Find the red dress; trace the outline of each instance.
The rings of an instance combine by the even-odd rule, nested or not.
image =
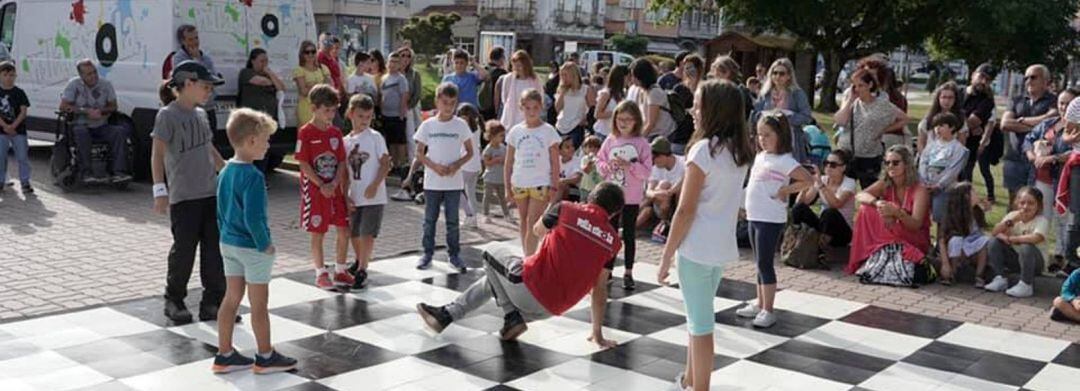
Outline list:
[[[844,271],[848,274],[854,274],[869,257],[884,246],[889,244],[898,243],[903,245],[902,257],[906,261],[914,263],[921,262],[930,245],[930,211],[928,207],[922,218],[922,225],[918,230],[912,231],[904,228],[900,222],[893,222],[887,226],[885,220],[874,206],[865,204],[860,207],[853,231],[855,235],[852,242],[849,261]],[[913,214],[915,195],[922,185],[914,185],[907,188],[901,209],[908,213]],[[898,203],[898,198],[895,193],[895,187],[888,187],[881,199],[888,202]]]

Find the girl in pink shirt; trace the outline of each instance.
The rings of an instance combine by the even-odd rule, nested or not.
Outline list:
[[[597,165],[599,171],[606,181],[611,181],[624,189],[625,203],[621,213],[612,217],[612,226],[621,227],[624,250],[625,269],[623,285],[625,289],[634,289],[635,285],[632,275],[632,271],[635,255],[635,220],[639,210],[639,206],[644,197],[645,186],[653,166],[650,143],[642,136],[643,118],[641,111],[633,101],[626,100],[617,105],[613,114],[615,121],[610,137],[606,138],[599,151]]]

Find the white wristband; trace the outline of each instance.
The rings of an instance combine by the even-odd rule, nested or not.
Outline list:
[[[165,183],[155,183],[153,186],[153,192],[154,198],[163,197],[168,197],[168,192],[167,187]]]

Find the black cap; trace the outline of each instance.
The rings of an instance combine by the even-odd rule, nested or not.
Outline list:
[[[199,80],[209,82],[216,86],[224,84],[225,80],[218,75],[213,74],[202,64],[194,60],[186,60],[174,67],[171,73],[170,84],[174,86],[179,86],[189,80]]]
[[[995,73],[992,65],[988,63],[983,63],[976,68],[974,73],[981,73],[985,74],[993,79]]]

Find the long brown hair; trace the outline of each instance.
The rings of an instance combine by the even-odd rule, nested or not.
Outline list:
[[[910,187],[918,184],[919,182],[914,156],[910,148],[902,144],[897,144],[890,147],[886,152],[886,160],[888,154],[895,154],[899,156],[903,162],[905,169],[905,186]],[[881,169],[881,179],[885,184],[887,188],[896,187],[896,185],[888,174],[888,169]]]
[[[963,103],[961,100],[963,97],[960,87],[953,81],[949,81],[937,87],[933,93],[933,95],[931,107],[926,117],[928,119],[927,123],[928,131],[932,131],[929,126],[931,121],[939,114],[943,111],[939,100],[942,93],[946,91],[951,91],[954,95],[954,103],[952,107],[949,111],[959,118],[964,118],[961,109]],[[960,128],[956,127],[953,132],[959,132]]]
[[[642,133],[644,118],[636,102],[628,100],[624,100],[616,106],[611,117],[613,118],[612,135],[618,137],[640,137]],[[634,117],[635,123],[628,135],[624,134],[618,125],[617,116],[623,112],[627,113]]]
[[[981,208],[975,205],[971,197],[973,192],[971,182],[957,182],[947,188],[946,192],[948,212],[942,224],[942,233],[940,237],[945,240],[953,236],[958,236],[965,237],[971,233],[973,224],[982,227],[986,226],[985,216]]]
[[[533,61],[530,55],[525,50],[516,50],[511,57],[511,68],[513,72],[518,72],[526,78],[536,78],[533,66]],[[514,62],[518,62],[522,64],[521,69],[514,69],[513,64]]]
[[[729,80],[713,80],[703,81],[699,86],[697,97],[700,101],[697,106],[699,111],[694,132],[688,145],[693,145],[700,140],[709,140],[710,156],[714,156],[719,149],[726,148],[731,151],[736,165],[741,166],[748,164],[754,159],[754,153],[749,140],[749,134],[745,112],[744,98],[738,87]]]
[[[304,40],[300,45],[298,56],[298,65],[303,68],[305,65],[304,57],[304,53],[305,49],[309,48],[315,49],[316,47],[315,43],[309,40]]]

